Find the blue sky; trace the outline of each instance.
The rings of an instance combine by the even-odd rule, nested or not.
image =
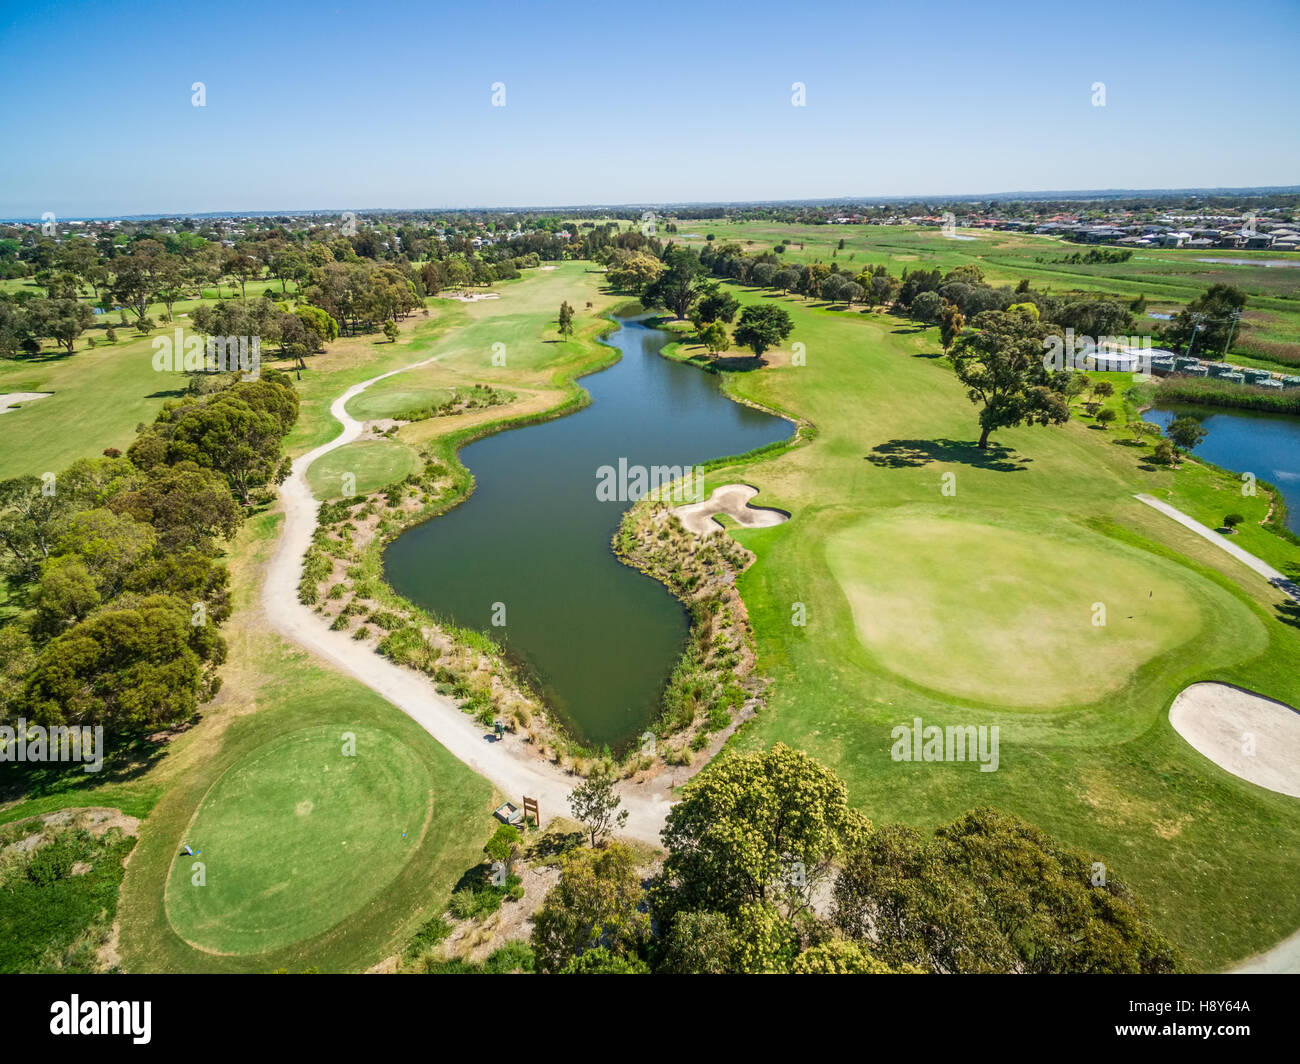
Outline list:
[[[1016,190],[1284,185],[1300,183],[1300,5],[1293,0],[1216,3],[892,3],[844,2],[652,3],[494,2],[246,3],[0,2],[0,218],[228,210],[627,203],[978,193]],[[194,81],[206,83],[206,107],[190,105]],[[491,106],[492,83],[505,83],[506,107]],[[791,106],[792,83],[806,85],[806,107]],[[1105,82],[1106,107],[1092,106],[1093,82]]]

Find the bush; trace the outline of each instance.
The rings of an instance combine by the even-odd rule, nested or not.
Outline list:
[[[536,969],[535,964],[535,956],[531,946],[524,940],[510,942],[490,954],[484,964],[485,971],[490,974],[534,973]]]
[[[1224,519],[1224,526],[1231,529],[1234,529],[1245,521],[1244,516],[1239,513],[1234,512],[1226,515]]]
[[[1176,452],[1171,442],[1166,439],[1161,439],[1156,444],[1152,453],[1152,460],[1161,465],[1172,466],[1176,460]]]
[[[715,705],[709,712],[706,724],[706,730],[711,732],[724,729],[730,725],[731,721],[731,715],[727,710],[721,706]]]
[[[414,626],[406,626],[390,632],[380,641],[378,649],[381,654],[397,664],[418,666],[426,660],[429,649],[420,629]],[[370,621],[375,622],[379,613],[371,614]],[[384,619],[394,616],[388,613]]]
[[[456,919],[469,919],[477,915],[479,908],[477,895],[469,889],[461,889],[452,894],[449,906],[449,910]]]
[[[62,839],[45,845],[35,851],[27,866],[26,873],[29,880],[38,886],[45,886],[68,877],[75,862],[75,849],[68,839]]]
[[[440,915],[426,922],[415,935],[408,946],[407,954],[412,955],[434,946],[448,937],[453,930],[452,926]]]

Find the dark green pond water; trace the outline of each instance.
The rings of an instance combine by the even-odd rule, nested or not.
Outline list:
[[[491,632],[535,678],[547,701],[578,739],[589,745],[618,747],[636,736],[658,716],[663,688],[684,646],[689,622],[684,608],[660,583],[618,562],[609,541],[633,500],[601,501],[596,494],[601,466],[690,466],[787,438],[794,428],[788,422],[730,401],[720,391],[721,378],[658,356],[670,336],[635,319],[620,319],[621,327],[607,339],[623,355],[616,364],[583,380],[592,404],[562,419],[496,434],[465,447],[459,456],[476,478],[475,492],[459,507],[398,537],[385,553],[385,577],[400,594],[437,615],[467,627]],[[492,625],[497,602],[505,608],[505,627]]]
[[[1190,415],[1200,419],[1208,434],[1195,449],[1194,453],[1221,467],[1238,472],[1251,472],[1260,480],[1271,482],[1279,489],[1287,504],[1287,525],[1292,531],[1300,532],[1300,418],[1289,415],[1201,406],[1177,405],[1150,409],[1143,415],[1145,420],[1157,424],[1163,429],[1176,417]]]

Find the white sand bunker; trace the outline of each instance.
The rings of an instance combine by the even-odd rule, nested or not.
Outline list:
[[[670,511],[680,519],[684,527],[696,535],[705,536],[723,527],[713,516],[719,513],[724,513],[746,528],[771,527],[787,521],[790,516],[781,510],[749,506],[749,500],[758,494],[758,490],[746,484],[728,484],[715,489],[707,500],[678,507]]]
[[[1285,704],[1239,688],[1219,683],[1197,683],[1188,687],[1176,697],[1170,710],[1170,721],[1176,731],[1196,750],[1232,774],[1265,788],[1300,798],[1300,712]]]
[[[468,293],[440,294],[439,298],[448,299],[468,303],[472,303],[484,300],[500,299],[500,293],[488,292],[490,293]]]
[[[14,393],[0,393],[0,414],[8,413],[19,404],[47,397],[54,393],[32,392],[18,392]]]

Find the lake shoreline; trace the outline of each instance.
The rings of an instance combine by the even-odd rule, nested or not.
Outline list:
[[[367,553],[381,562],[383,581],[394,602],[400,602],[446,627],[446,620],[439,620],[440,613],[433,604],[421,606],[397,588],[391,578],[393,561],[388,551],[396,541],[412,530],[452,511],[476,494],[478,476],[483,474],[482,463],[487,462],[491,476],[491,462],[481,459],[473,464],[481,471],[476,475],[460,457],[461,450],[470,443],[503,433],[505,429],[523,427],[556,420],[589,407],[596,398],[589,389],[576,386],[576,380],[620,364],[635,348],[623,349],[609,338],[630,325],[643,327],[647,333],[666,344],[672,336],[644,321],[645,314],[640,305],[625,303],[608,312],[609,321],[595,339],[606,349],[607,357],[594,359],[567,379],[573,390],[568,399],[550,410],[518,419],[504,418],[467,429],[430,442],[429,453],[447,462],[454,462],[458,473],[466,482],[465,490],[420,510],[385,533],[382,542],[372,545]],[[644,727],[655,728],[663,717],[663,700],[668,680],[692,645],[693,624],[687,604],[660,580],[619,555],[606,541],[607,554],[620,569],[629,570],[669,592],[667,598],[682,618],[683,640],[666,664],[664,681],[655,694],[653,712],[644,726],[639,724],[619,742],[586,741],[581,729],[546,693],[543,683],[538,680],[535,665],[520,648],[508,647],[501,654],[514,678],[537,696],[547,715],[547,741],[575,759],[610,759],[613,748],[625,770],[638,771],[637,764],[642,758],[635,747],[635,737]],[[739,461],[773,447],[783,447],[800,438],[799,421],[776,412],[754,410],[785,425],[788,436],[736,454],[713,457],[699,464],[701,468]],[[708,394],[719,397],[728,404],[751,408],[749,404],[741,404],[717,384],[712,384]],[[712,445],[697,440],[691,444],[689,430],[684,437],[684,446],[699,450]],[[707,406],[714,401],[705,395],[707,420],[714,422],[719,420]],[[634,502],[619,517],[615,531],[635,508]],[[411,556],[421,548],[418,542],[399,564],[410,564]],[[681,417],[680,409],[655,406],[654,411],[666,410],[675,417]],[[645,399],[633,389],[628,394],[644,405]],[[465,626],[466,620],[453,621],[453,626]],[[501,488],[500,478],[493,480],[494,487]],[[680,389],[682,378],[673,378]],[[770,434],[772,430],[762,426],[760,430]],[[532,449],[542,445],[534,439]],[[592,446],[600,446],[598,437]],[[613,410],[614,416],[618,415],[617,405]],[[495,512],[489,508],[483,514]]]

